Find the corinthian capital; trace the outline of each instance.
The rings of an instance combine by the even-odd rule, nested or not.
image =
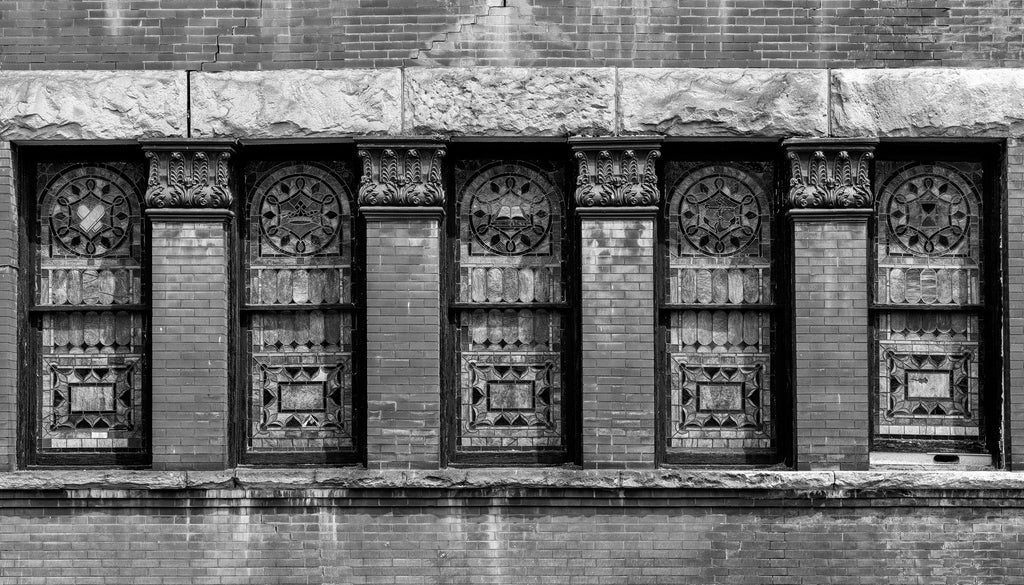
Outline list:
[[[873,139],[794,139],[783,142],[790,165],[790,178],[787,202],[791,208],[823,208],[844,209],[871,208],[873,204],[870,164],[877,141]]]
[[[656,171],[656,161],[660,154],[660,139],[637,139],[596,138],[571,140],[578,164],[578,174],[575,198],[578,207],[628,207],[657,205],[659,198]]]
[[[442,159],[446,153],[443,143],[437,141],[411,140],[360,143],[358,153],[363,162],[363,172],[358,193],[359,206],[442,206],[444,202],[444,190],[442,176]]]
[[[229,208],[233,200],[229,168],[230,158],[233,153],[232,144],[223,142],[163,141],[144,145],[149,165],[149,175],[145,201],[148,208]]]

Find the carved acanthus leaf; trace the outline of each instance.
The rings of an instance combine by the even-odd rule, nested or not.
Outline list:
[[[148,208],[229,208],[233,200],[229,179],[230,175],[228,166],[231,153],[225,149],[200,150],[151,149],[145,154],[149,161],[149,177],[145,200]]]
[[[367,145],[357,151],[363,162],[363,171],[358,194],[358,203],[362,206],[441,206],[444,202],[441,162],[447,151],[439,145],[393,146]]]
[[[620,207],[657,205],[659,198],[655,165],[661,151],[654,147],[622,148],[577,148],[578,174],[575,196],[576,204],[582,207]]]
[[[872,208],[873,198],[870,177],[870,163],[873,158],[873,146],[856,144],[848,145],[838,143],[834,145],[815,145],[811,147],[791,146],[787,155],[790,162],[791,171],[788,203],[791,208]]]

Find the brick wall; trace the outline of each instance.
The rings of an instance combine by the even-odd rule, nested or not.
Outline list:
[[[1005,436],[1009,437],[1008,452],[1008,463],[1013,470],[1024,470],[1024,378],[1024,141],[1018,138],[1007,141],[1006,211],[1004,221],[1007,227],[1007,241],[1005,246],[1006,270],[1005,279],[1006,291],[1005,306],[1006,322],[1005,367],[1007,372],[1004,397]]]
[[[176,0],[106,1],[98,2],[0,0],[0,69],[89,68],[112,69],[250,69],[366,67],[405,65],[450,65],[783,67],[1020,66],[1024,61],[1024,40],[1020,35],[1019,0],[939,0],[933,3],[878,0],[770,2],[742,0],[725,3],[696,3],[677,0],[577,0],[571,3],[518,0],[362,0],[354,3],[325,0],[213,0],[199,4]]]
[[[19,493],[0,502],[0,583],[150,584],[212,583],[282,584],[319,583],[372,584],[482,583],[656,584],[902,585],[908,583],[1018,583],[1024,580],[1024,560],[1019,553],[1024,530],[1020,491],[981,499],[957,499],[954,492],[935,493],[906,507],[898,494],[874,497],[760,493],[757,508],[719,491],[697,490],[433,490],[223,490],[216,492],[169,492],[132,495],[124,490]],[[178,507],[185,496],[190,506]]]
[[[582,421],[583,465],[594,468],[644,468],[654,466],[655,390],[654,221],[656,210],[632,210],[632,218],[614,209],[581,210],[581,296]]]
[[[18,367],[16,335],[10,334],[18,330],[17,296],[18,282],[18,256],[17,199],[15,185],[15,170],[10,142],[0,141],[0,306],[6,307],[0,314],[0,331],[5,332],[0,338],[0,472],[14,470],[17,463],[16,450]]]
[[[227,235],[222,212],[222,217],[188,218],[160,215],[152,215],[151,256],[151,335],[153,468],[158,470],[177,469],[224,469],[228,463],[228,312]]]
[[[408,209],[403,211],[364,208],[366,219],[366,312],[367,464],[369,469],[436,469],[440,463],[440,241],[441,229],[439,210]]]
[[[794,386],[795,432],[795,456],[797,469],[867,469],[869,452],[869,341],[867,268],[869,211],[834,211],[792,212],[794,250],[792,273],[795,357]]]

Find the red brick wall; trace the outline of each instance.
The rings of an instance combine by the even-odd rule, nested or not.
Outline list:
[[[517,0],[333,0],[213,0],[197,3],[174,0],[113,0],[98,2],[0,0],[0,69],[56,68],[149,69],[246,69],[372,67],[403,65],[655,66],[752,67],[1020,66],[1024,61],[1024,40],[1020,35],[1020,0],[939,0],[935,2],[908,2],[900,0],[851,0],[847,2],[738,0],[724,3],[671,0],[578,0],[572,3]]]
[[[18,246],[17,211],[13,155],[10,143],[0,141],[0,306],[5,308],[0,313],[0,331],[5,332],[0,337],[0,472],[13,470],[16,465],[17,393],[18,383],[17,336],[12,333],[17,332]]]
[[[228,309],[227,237],[224,219],[216,217],[183,218],[152,215],[151,252],[151,334],[153,470],[224,469],[228,464]]]
[[[626,216],[614,209],[589,209],[581,211],[582,382],[582,441],[584,466],[590,468],[649,468],[654,466],[655,446],[655,382],[654,227],[656,210],[630,210],[633,216]]]
[[[366,220],[366,311],[367,465],[369,469],[437,469],[440,464],[440,254],[441,216],[439,210],[410,209],[402,213],[383,208],[363,209]]]
[[[638,584],[827,585],[934,583],[1010,584],[1024,582],[1024,558],[1019,554],[1024,527],[1020,493],[1004,493],[1001,498],[957,499],[954,491],[919,499],[909,508],[899,496],[869,498],[760,494],[756,501],[717,492],[687,490],[509,491],[409,490],[397,493],[384,490],[167,492],[163,495],[81,491],[22,493],[0,501],[0,581],[7,583],[141,584],[222,583],[270,584],[343,583],[352,585],[394,583]],[[186,496],[190,506],[179,507]]]
[[[867,263],[868,246],[867,233],[870,211],[827,211],[792,212],[794,249],[792,273],[795,359],[794,384],[795,434],[795,460],[798,469],[867,469],[869,454],[869,341]]]

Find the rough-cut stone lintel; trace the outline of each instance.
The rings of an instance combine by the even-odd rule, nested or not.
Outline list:
[[[1024,474],[990,471],[877,471],[855,472],[742,470],[677,470],[605,472],[555,468],[549,469],[507,469],[374,472],[358,469],[258,469],[240,468],[217,472],[182,472],[55,470],[0,473],[0,492],[15,490],[178,490],[189,489],[242,490],[276,489],[285,490],[334,489],[432,489],[455,490],[504,489],[589,489],[760,490],[827,493],[831,497],[855,497],[859,493],[883,495],[890,492],[1021,491],[1017,497],[1024,497]]]

